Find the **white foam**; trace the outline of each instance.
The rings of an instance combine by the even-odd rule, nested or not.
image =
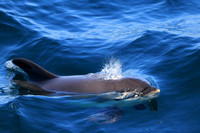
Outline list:
[[[12,60],[9,60],[5,62],[5,67],[10,70],[17,71],[15,72],[26,73],[24,71],[13,63]]]
[[[122,78],[122,70],[120,61],[116,59],[112,58],[107,64],[106,63],[104,67],[99,74],[99,78],[102,78],[106,80],[117,80]]]

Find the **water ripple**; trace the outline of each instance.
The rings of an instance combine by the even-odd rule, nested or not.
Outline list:
[[[200,21],[200,4],[198,0],[144,0],[136,1],[130,0],[126,1],[118,0],[88,0],[84,1],[80,0],[72,1],[55,0],[50,2],[43,0],[24,0],[18,1],[9,0],[5,1],[0,1],[0,49],[1,53],[0,64],[0,110],[1,114],[0,121],[0,130],[4,132],[30,132],[30,128],[33,132],[122,132],[154,132],[194,132],[199,131],[198,123],[199,119],[199,95],[200,41],[199,33]],[[158,112],[152,112],[148,110],[140,111],[133,110],[133,108],[121,108],[125,113],[121,120],[115,123],[108,125],[99,125],[84,121],[88,116],[93,115],[93,112],[98,112],[99,108],[82,108],[82,103],[84,100],[76,99],[70,100],[65,97],[57,98],[41,96],[19,96],[10,85],[10,81],[13,75],[5,69],[4,64],[6,61],[18,57],[22,57],[27,58],[37,63],[48,70],[59,75],[78,75],[99,72],[108,59],[114,57],[120,60],[122,64],[122,73],[131,74],[137,72],[142,75],[148,75],[153,78],[161,91],[158,101]],[[87,101],[93,103],[92,99],[87,99]]]

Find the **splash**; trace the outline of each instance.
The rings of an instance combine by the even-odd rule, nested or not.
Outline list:
[[[117,80],[122,78],[122,70],[120,61],[116,59],[112,58],[107,64],[106,63],[104,67],[99,74],[99,77],[104,79],[107,80]]]
[[[25,74],[25,72],[20,68],[14,64],[13,64],[12,60],[9,60],[5,62],[5,67],[9,70],[15,71],[21,73]]]

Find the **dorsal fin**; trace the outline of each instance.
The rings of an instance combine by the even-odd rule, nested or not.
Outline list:
[[[19,67],[24,70],[27,74],[29,78],[29,80],[34,81],[43,81],[51,79],[58,77],[57,76],[49,72],[38,65],[34,63],[29,60],[22,58],[17,58],[12,61],[12,62]]]

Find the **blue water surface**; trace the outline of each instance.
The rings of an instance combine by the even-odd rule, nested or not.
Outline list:
[[[139,132],[143,133],[150,132],[175,132],[196,133],[200,132],[200,32],[200,0],[194,0],[111,0],[53,0],[49,1],[45,0],[0,0],[0,109],[0,132],[5,133],[35,133],[39,132],[48,133],[80,133],[92,132],[104,133],[118,133],[123,132],[128,133]],[[20,95],[15,92],[11,92],[10,83],[12,75],[4,66],[5,61],[18,57],[22,57],[34,61],[46,69],[58,75],[78,75],[97,72],[101,71],[103,65],[112,57],[119,59],[122,64],[123,71],[130,70],[136,70],[145,75],[149,75],[154,78],[161,92],[157,100],[158,104],[158,111],[155,112],[148,109],[139,111],[131,107],[127,107],[123,108],[124,114],[120,120],[114,123],[108,124],[98,124],[87,121],[87,117],[98,111],[99,107],[84,107],[79,104],[85,102],[83,99],[71,100],[64,96],[58,97],[27,95]]]

